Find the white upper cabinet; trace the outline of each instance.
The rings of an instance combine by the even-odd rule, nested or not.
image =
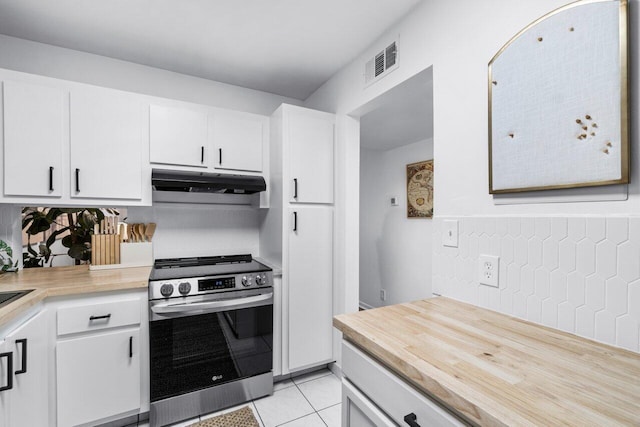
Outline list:
[[[334,197],[333,191],[334,185],[334,137],[335,117],[331,114],[300,108],[290,109],[285,119],[285,140],[288,140],[288,148],[289,156],[288,160],[290,176],[290,189],[289,200],[293,203],[333,203]]]
[[[263,171],[263,151],[268,135],[268,118],[249,114],[229,112],[215,114],[210,120],[215,159],[214,164],[216,169],[226,169],[259,172]]]
[[[9,196],[46,196],[60,197],[62,193],[62,152],[64,136],[64,118],[65,94],[61,89],[19,82],[5,81],[3,87],[4,117],[4,195]]]
[[[140,98],[123,92],[98,88],[73,89],[70,95],[70,142],[71,198],[102,198],[138,200],[142,198],[142,172],[141,153],[143,114],[143,105]]]
[[[203,167],[207,167],[208,150],[207,145],[207,113],[188,109],[154,105],[150,105],[150,162],[164,164]]]

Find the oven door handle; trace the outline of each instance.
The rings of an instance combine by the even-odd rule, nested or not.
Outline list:
[[[248,297],[214,301],[191,303],[161,303],[151,306],[151,309],[155,314],[184,313],[195,311],[202,311],[217,310],[229,308],[248,308],[261,305],[256,303],[272,300],[273,298],[273,293],[271,293]]]

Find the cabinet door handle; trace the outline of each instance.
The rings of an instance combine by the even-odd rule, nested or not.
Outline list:
[[[420,426],[417,422],[417,417],[414,412],[409,414],[405,415],[404,418],[405,423],[412,427],[420,427]]]
[[[294,220],[293,231],[296,232],[297,232],[297,212],[295,211],[293,212]]]
[[[16,345],[21,344],[22,348],[21,359],[22,368],[20,370],[16,370],[15,373],[16,375],[21,374],[23,374],[27,372],[27,340],[26,338],[24,339],[19,339],[15,341]]]
[[[9,352],[5,353],[0,353],[0,359],[7,357],[7,367],[6,371],[7,379],[7,385],[3,387],[0,387],[0,392],[12,389],[13,387],[13,353]]]
[[[219,148],[219,163],[221,166],[222,162],[222,148]]]
[[[129,357],[132,358],[133,354],[133,336],[130,336],[129,343]]]
[[[53,182],[53,174],[54,168],[55,167],[51,166],[49,168],[49,191],[54,191]]]
[[[293,179],[294,183],[294,193],[293,198],[296,199],[298,198],[298,182],[297,178],[295,178]]]
[[[203,146],[201,146],[201,164],[204,164],[204,153],[205,147]]]
[[[75,170],[75,175],[76,187],[75,191],[78,193],[80,192],[79,181],[79,176],[80,170],[81,169],[77,168]]]
[[[101,320],[106,319],[104,320],[108,320],[111,316],[110,312],[109,314],[97,316],[90,316],[89,320],[92,321]]]

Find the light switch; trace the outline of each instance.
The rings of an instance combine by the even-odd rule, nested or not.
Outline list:
[[[444,220],[443,223],[442,242],[443,246],[454,247],[458,247],[458,220]]]

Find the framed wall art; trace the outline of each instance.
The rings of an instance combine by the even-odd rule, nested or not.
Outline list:
[[[489,62],[489,190],[491,194],[629,183],[629,140],[627,72],[628,54],[627,30],[628,10],[627,0],[582,0],[553,11],[529,25],[509,41]]]
[[[407,193],[407,218],[433,218],[433,160],[427,160],[406,165]]]

